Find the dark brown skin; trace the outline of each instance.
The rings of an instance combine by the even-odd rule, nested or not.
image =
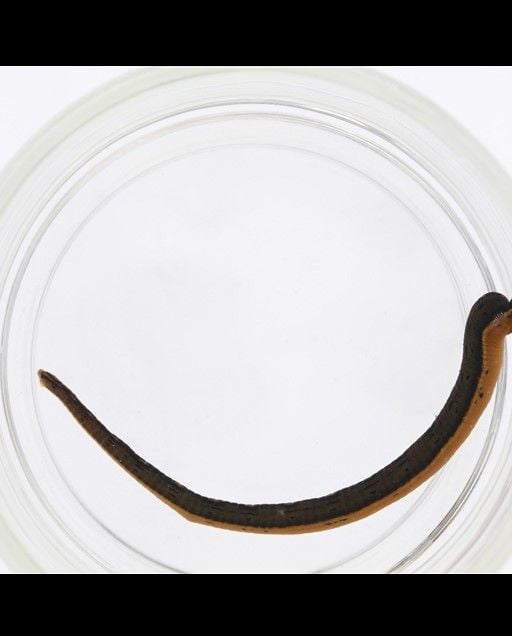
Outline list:
[[[41,384],[54,394],[98,444],[133,477],[188,520],[226,529],[262,533],[286,534],[319,531],[347,524],[372,514],[409,493],[427,480],[446,463],[468,436],[492,397],[502,364],[505,336],[512,331],[512,304],[501,294],[492,292],[483,296],[474,304],[466,324],[462,364],[454,388],[434,422],[420,438],[395,460],[365,480],[325,496],[296,502],[277,504],[242,504],[214,499],[197,494],[164,474],[140,457],[124,442],[110,432],[57,377],[46,371],[39,370]]]

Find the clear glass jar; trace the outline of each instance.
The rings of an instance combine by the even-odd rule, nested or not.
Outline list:
[[[36,370],[43,367],[59,375],[112,430],[163,471],[203,494],[245,502],[292,500],[321,495],[362,479],[395,458],[428,427],[450,392],[460,363],[463,328],[469,307],[485,290],[512,291],[510,181],[486,151],[448,116],[409,89],[371,71],[356,69],[192,69],[139,70],[101,88],[50,123],[12,161],[0,178],[0,296],[2,408],[0,434],[0,554],[14,571],[153,572],[451,572],[496,570],[510,552],[512,453],[510,363],[507,359],[495,399],[465,445],[439,474],[405,499],[358,523],[321,533],[293,536],[239,534],[186,522],[122,472],[37,383]]]

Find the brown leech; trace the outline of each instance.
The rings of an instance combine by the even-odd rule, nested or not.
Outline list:
[[[290,503],[249,505],[219,500],[197,494],[166,475],[140,457],[124,442],[109,431],[60,380],[47,371],[39,370],[40,382],[56,396],[97,443],[133,477],[188,520],[226,529],[263,533],[302,533],[330,529],[366,517],[409,493],[436,473],[451,457],[468,436],[490,400],[502,365],[505,336],[512,331],[512,304],[501,294],[491,292],[481,297],[472,308],[466,324],[461,368],[451,394],[436,419],[423,435],[395,460],[365,480],[325,496]]]

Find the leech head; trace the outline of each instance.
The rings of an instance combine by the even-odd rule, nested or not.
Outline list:
[[[503,295],[496,292],[489,292],[476,301],[471,309],[466,326],[466,331],[471,332],[475,329],[477,333],[482,331],[487,327],[491,327],[498,330],[505,335],[512,331],[512,302]]]

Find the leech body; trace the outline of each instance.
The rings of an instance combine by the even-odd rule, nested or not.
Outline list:
[[[454,387],[444,406],[429,429],[398,458],[365,480],[325,496],[290,503],[248,505],[214,499],[197,494],[164,474],[140,457],[125,443],[109,431],[59,379],[44,370],[38,371],[41,383],[58,397],[76,419],[98,444],[133,477],[188,520],[226,529],[263,533],[285,534],[310,532],[324,530],[347,524],[372,514],[409,493],[432,476],[446,463],[468,436],[491,398],[502,365],[505,336],[512,331],[512,304],[501,294],[491,292],[481,297],[474,305],[469,315],[465,331],[462,364]]]

